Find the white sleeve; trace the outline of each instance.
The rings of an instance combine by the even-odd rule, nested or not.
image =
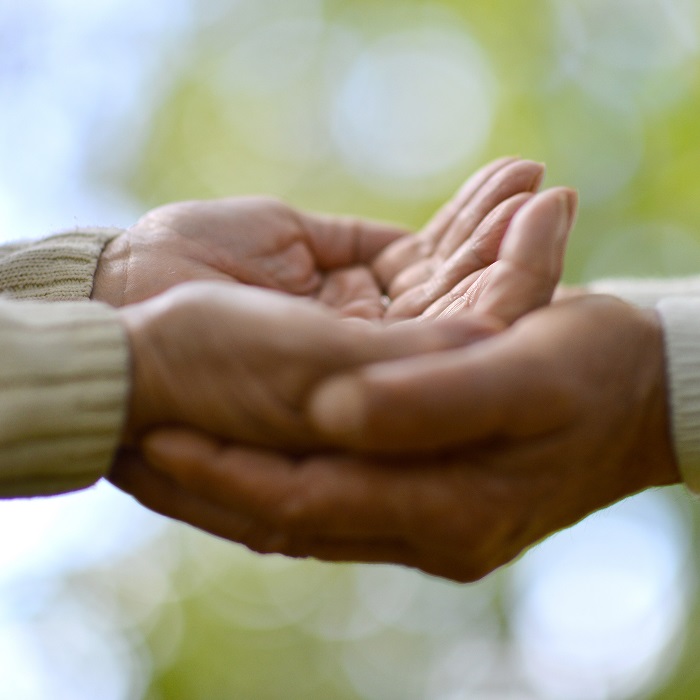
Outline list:
[[[678,278],[660,279],[627,279],[625,278],[596,280],[584,286],[590,293],[607,294],[621,298],[637,306],[653,308],[663,299],[671,297],[700,297],[700,276]]]

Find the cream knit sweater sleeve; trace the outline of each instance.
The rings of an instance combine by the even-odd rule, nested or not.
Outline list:
[[[674,297],[685,297],[700,296],[700,276],[665,279],[605,279],[592,282],[585,286],[588,290],[595,293],[608,294],[622,298],[638,306],[647,307],[653,307],[663,299]]]
[[[125,336],[114,309],[106,305],[88,301],[99,256],[105,245],[118,231],[97,229],[71,232],[31,243],[0,246],[0,497],[54,494],[86,487],[101,477],[110,465],[123,422],[128,386],[128,348]]]
[[[122,231],[118,229],[102,228],[76,230],[59,234],[35,242],[0,245],[0,294],[15,299],[29,299],[55,301],[86,300],[90,298],[97,261],[106,244]]]
[[[687,486],[696,493],[700,495],[700,296],[663,298],[656,306],[663,324],[672,426],[675,449],[681,473]]]

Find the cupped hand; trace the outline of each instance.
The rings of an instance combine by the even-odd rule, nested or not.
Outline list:
[[[424,315],[432,318],[436,310],[430,306],[455,291],[455,285],[461,285],[458,293],[463,294],[498,258],[502,240],[514,215],[537,191],[544,176],[544,166],[538,163],[511,158],[503,158],[487,165],[470,177],[457,194],[433,218],[418,235],[397,240],[378,255],[372,266],[376,276],[392,300],[386,314],[390,317],[411,318]]]
[[[275,199],[263,197],[248,197],[173,203],[150,211],[133,227],[114,239],[103,252],[96,274],[93,298],[118,306],[146,300],[174,286],[190,281],[211,281],[234,282],[275,290],[298,296],[319,297],[345,315],[374,318],[384,315],[381,293],[369,267],[370,262],[389,244],[405,236],[406,232],[394,226],[347,217],[332,217],[303,213]]]
[[[320,444],[309,425],[304,410],[307,397],[314,383],[337,372],[349,370],[367,363],[454,347],[494,331],[493,327],[476,319],[438,323],[426,329],[414,324],[383,325],[344,319],[319,302],[252,287],[214,282],[197,282],[179,286],[148,301],[124,307],[118,312],[129,337],[132,374],[131,396],[126,434],[132,440],[150,427],[170,423],[187,425],[228,439],[290,448]]]
[[[146,214],[136,225],[110,242],[100,258],[92,298],[118,306],[142,301],[184,282],[202,280],[236,282],[316,298],[346,316],[375,319],[384,316],[387,296],[398,294],[424,282],[419,272],[431,269],[435,279],[470,273],[474,264],[453,255],[467,242],[479,257],[497,249],[510,217],[539,185],[545,169],[538,163],[504,158],[477,172],[447,206],[417,235],[410,235],[398,227],[357,218],[326,216],[302,212],[272,198],[258,197],[182,202],[163,206]],[[404,300],[389,315],[407,317]]]
[[[623,497],[649,487],[678,482],[679,478],[669,436],[662,333],[656,313],[640,310],[610,297],[590,297],[555,304],[530,314],[504,332],[466,348],[376,365],[353,376],[355,395],[336,390],[335,410],[352,429],[341,434],[336,423],[332,435],[338,443],[362,450],[397,452],[394,456],[320,455],[296,459],[277,453],[228,445],[190,431],[159,431],[144,442],[149,465],[129,478],[149,507],[260,551],[324,559],[399,563],[463,582],[478,579],[505,563],[542,538]],[[324,410],[333,412],[334,404],[327,395]]]

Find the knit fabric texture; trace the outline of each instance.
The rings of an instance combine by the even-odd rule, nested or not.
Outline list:
[[[40,241],[0,246],[0,497],[47,495],[88,487],[106,473],[113,459],[124,420],[128,390],[128,343],[115,308],[89,300],[99,257],[104,247],[121,230],[115,229],[83,229],[56,235]]]
[[[112,228],[95,228],[62,233],[34,242],[3,245],[0,249],[0,290],[3,295],[16,299],[31,299],[51,301],[66,301],[88,299],[91,293],[97,261],[105,245],[122,231]]]
[[[669,298],[661,300],[656,307],[661,317],[664,328],[666,362],[669,390],[669,401],[675,450],[682,477],[689,488],[700,495],[700,298]]]

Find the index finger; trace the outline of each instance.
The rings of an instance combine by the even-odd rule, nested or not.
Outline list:
[[[379,363],[323,382],[311,395],[307,408],[311,424],[332,444],[368,452],[389,452],[430,451],[506,437],[522,437],[561,425],[571,410],[568,387],[541,346],[548,343],[544,333],[534,341],[518,332],[517,326],[468,347],[390,362]]]

